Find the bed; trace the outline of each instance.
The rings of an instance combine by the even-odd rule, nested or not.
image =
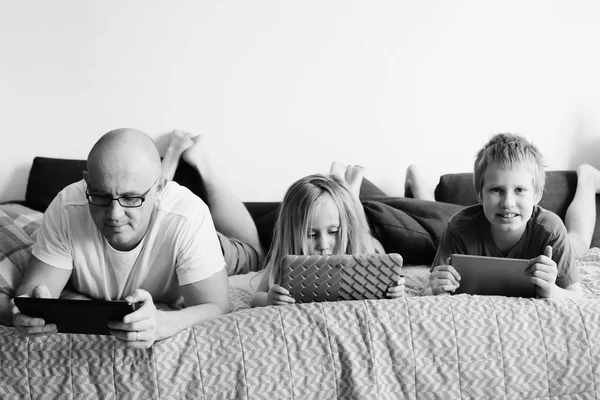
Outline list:
[[[407,297],[397,300],[373,300],[307,304],[249,309],[250,298],[261,277],[258,272],[230,277],[231,313],[192,327],[145,350],[130,349],[108,336],[58,334],[44,337],[22,337],[11,327],[0,326],[0,399],[388,399],[498,399],[594,399],[600,397],[600,254],[596,241],[585,256],[578,260],[585,296],[582,300],[555,301],[465,295],[425,297],[419,296],[428,279],[427,260],[437,237],[419,231],[426,225],[416,220],[401,226],[390,221],[379,233],[413,238],[417,245],[402,249],[406,255]],[[40,181],[61,187],[70,182],[48,181],[46,174],[68,180],[66,171],[77,170],[80,160],[37,159],[32,167],[25,201],[0,205],[0,295],[10,296],[22,273],[44,209],[53,189],[40,189]],[[572,198],[572,170],[549,173],[549,185],[543,201],[552,202],[558,211]],[[471,200],[462,197],[469,174],[442,176],[435,195],[456,204],[468,205]],[[247,204],[264,240],[269,236],[277,203]],[[402,208],[411,200],[390,197],[372,191],[368,200]],[[567,184],[561,188],[553,185],[558,180]]]

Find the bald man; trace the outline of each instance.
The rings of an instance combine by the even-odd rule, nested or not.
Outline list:
[[[16,295],[58,298],[69,281],[78,293],[94,299],[109,300],[123,299],[129,302],[142,304],[138,310],[124,317],[123,321],[110,323],[111,334],[131,347],[148,348],[157,340],[169,337],[190,326],[228,312],[228,283],[223,254],[208,207],[202,200],[187,189],[161,176],[161,160],[154,142],[144,133],[131,129],[118,129],[105,134],[94,146],[89,154],[82,180],[67,187],[57,195],[47,210],[33,248],[29,266]],[[24,334],[56,333],[56,326],[20,313],[13,307],[13,324]],[[155,308],[154,302],[173,304],[185,303],[186,307],[175,311],[160,311]]]

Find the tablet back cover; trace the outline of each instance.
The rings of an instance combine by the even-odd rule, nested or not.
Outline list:
[[[283,258],[280,265],[281,277],[280,285],[288,290],[298,303],[326,301],[375,299],[387,298],[386,293],[388,288],[396,284],[400,276],[402,263],[402,257],[394,252],[389,254],[333,255],[322,255],[302,256],[288,255]]]

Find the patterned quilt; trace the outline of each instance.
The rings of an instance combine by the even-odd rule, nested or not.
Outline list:
[[[261,277],[254,274],[230,278],[231,313],[186,330],[145,350],[129,349],[110,337],[60,334],[42,337],[20,337],[13,328],[0,326],[0,399],[346,399],[574,399],[596,399],[600,397],[600,249],[593,248],[578,262],[586,295],[582,300],[553,301],[464,295],[428,297],[417,296],[427,279],[427,267],[406,267],[403,272],[407,279],[407,297],[399,300],[378,300],[319,303],[250,309],[249,300]]]

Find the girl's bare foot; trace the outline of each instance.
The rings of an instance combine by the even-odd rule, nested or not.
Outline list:
[[[182,130],[173,130],[170,135],[170,141],[163,158],[161,167],[162,171],[161,175],[169,180],[172,180],[181,156],[187,149],[193,145],[192,135],[187,132]]]
[[[412,197],[416,199],[426,200],[431,201],[435,201],[434,195],[428,187],[426,182],[422,175],[420,169],[415,165],[411,165],[406,169],[405,184],[405,197]]]
[[[358,199],[359,195],[360,189],[364,175],[364,168],[359,165],[349,165],[345,171],[345,180],[349,187],[350,192]]]
[[[346,166],[342,163],[338,161],[333,161],[330,168],[330,174],[336,176],[342,180],[345,180],[345,176]]]
[[[357,199],[359,198],[359,193],[363,178],[364,174],[364,167],[357,165],[351,165],[347,166],[339,161],[334,161],[331,165],[330,170],[330,174],[336,176],[346,183],[351,194]]]

